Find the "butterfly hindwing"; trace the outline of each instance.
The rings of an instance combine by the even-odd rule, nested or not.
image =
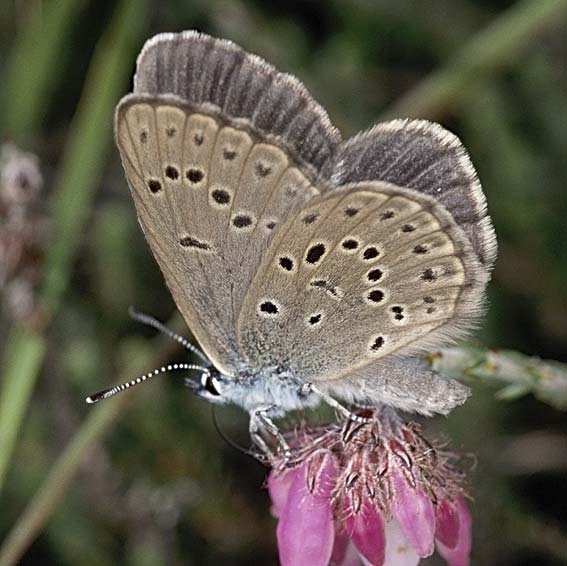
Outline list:
[[[267,367],[275,365],[286,368],[303,379],[312,381],[337,379],[388,355],[413,352],[459,336],[479,312],[479,297],[486,279],[468,240],[449,214],[430,197],[386,183],[358,183],[312,200],[304,210],[282,228],[264,259],[248,293],[239,320],[239,342],[243,355]]]
[[[465,233],[480,261],[490,271],[496,256],[496,241],[490,218],[487,211],[486,202],[477,174],[463,145],[456,136],[438,124],[422,120],[399,119],[378,124],[369,130],[358,134],[340,144],[335,155],[332,175],[333,183],[339,186],[348,183],[367,181],[385,181],[432,196],[448,210]]]
[[[364,406],[372,406],[382,404],[393,406],[400,409],[429,416],[436,414],[447,414],[455,407],[462,404],[470,394],[470,389],[460,382],[434,371],[425,360],[415,356],[404,357],[396,356],[387,356],[357,369],[338,379],[318,382],[318,387],[333,397]]]

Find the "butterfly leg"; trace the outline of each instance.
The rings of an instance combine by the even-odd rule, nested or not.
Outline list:
[[[305,396],[309,395],[310,393],[314,393],[320,397],[324,402],[333,408],[346,419],[362,424],[370,422],[373,419],[370,419],[357,415],[345,407],[334,398],[320,390],[314,385],[308,382],[301,386],[300,395]]]
[[[278,428],[275,424],[272,419],[278,412],[278,407],[274,405],[264,405],[256,408],[250,412],[250,416],[249,429],[251,437],[255,444],[271,459],[275,459],[275,456],[267,444],[262,435],[262,431],[266,431],[270,434],[277,440],[279,449],[283,454],[286,460],[291,457],[291,451],[287,442]]]
[[[254,445],[260,449],[263,454],[267,459],[268,462],[273,463],[275,460],[275,456],[259,432],[251,429],[254,427],[250,427],[250,435]]]

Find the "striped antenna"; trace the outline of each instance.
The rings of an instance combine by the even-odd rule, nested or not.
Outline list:
[[[210,374],[209,369],[198,365],[183,363],[177,363],[165,366],[124,383],[110,388],[102,390],[92,395],[88,396],[85,400],[87,403],[92,404],[102,400],[107,399],[123,391],[141,383],[154,376],[171,371],[178,370],[196,370],[201,371],[207,374]]]
[[[210,361],[204,353],[186,339],[172,331],[162,323],[153,317],[136,311],[133,307],[129,307],[128,311],[129,315],[132,319],[142,323],[155,329],[175,340],[187,350],[193,353],[203,360],[206,363],[210,365]]]

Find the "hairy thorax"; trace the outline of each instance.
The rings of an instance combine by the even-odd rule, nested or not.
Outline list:
[[[289,411],[315,407],[319,404],[320,398],[312,393],[306,393],[302,388],[304,382],[284,371],[273,368],[259,373],[252,374],[248,371],[244,372],[235,379],[228,379],[223,385],[223,395],[227,402],[231,402],[240,406],[249,412],[261,406],[277,405],[281,415]]]

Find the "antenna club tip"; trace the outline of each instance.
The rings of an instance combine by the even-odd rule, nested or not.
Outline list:
[[[89,396],[85,398],[85,402],[88,404],[94,404],[97,400],[97,399],[91,396]]]

